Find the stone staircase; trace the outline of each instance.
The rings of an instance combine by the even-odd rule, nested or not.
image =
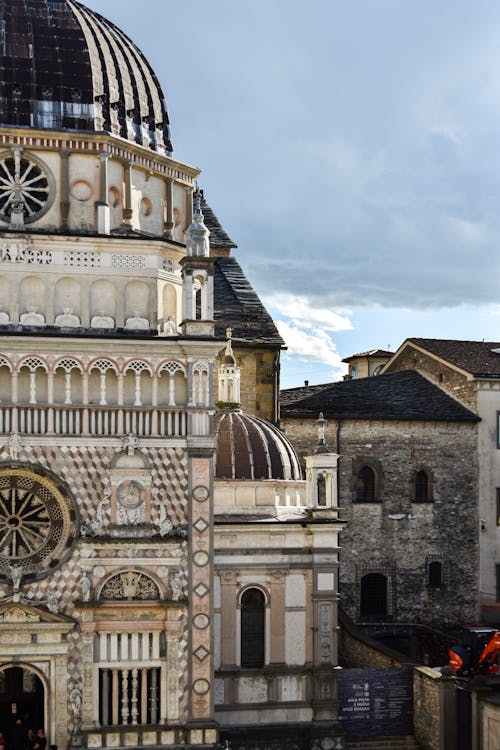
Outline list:
[[[351,738],[346,740],[346,750],[419,750],[419,745],[413,736],[395,737]]]

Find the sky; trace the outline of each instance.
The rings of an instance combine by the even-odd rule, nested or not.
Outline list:
[[[409,336],[500,341],[500,4],[495,0],[194,0],[84,0],[87,5],[113,21],[135,41],[152,64],[164,88],[172,127],[175,158],[202,168],[200,183],[213,210],[238,247],[234,253],[276,322],[288,348],[282,359],[282,387],[339,380],[346,369],[341,358],[373,348],[395,349]]]

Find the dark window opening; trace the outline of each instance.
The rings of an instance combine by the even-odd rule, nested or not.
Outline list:
[[[370,466],[364,465],[359,471],[357,477],[357,485],[356,500],[360,502],[376,502],[376,478],[375,471]]]
[[[496,488],[496,525],[500,527],[500,488]]]
[[[320,474],[317,479],[317,502],[318,506],[322,506],[323,507],[327,505],[326,494],[326,480],[324,475]]]
[[[429,487],[429,479],[427,473],[423,470],[421,470],[416,473],[415,480],[415,502],[428,502],[430,498]]]
[[[265,598],[261,591],[257,589],[249,589],[243,593],[241,600],[241,666],[245,668],[259,668],[264,666],[265,654]]]
[[[434,561],[429,564],[428,569],[428,586],[432,588],[439,587],[443,585],[443,567],[441,562],[437,561]]]
[[[388,599],[387,595],[388,589],[386,576],[378,573],[371,573],[364,576],[361,580],[360,613],[362,619],[372,619],[386,617],[388,613]]]

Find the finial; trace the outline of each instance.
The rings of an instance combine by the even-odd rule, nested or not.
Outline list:
[[[232,329],[231,327],[227,327],[226,330],[226,338],[230,340],[231,340],[232,334]]]
[[[318,420],[314,423],[318,426],[318,448],[316,452],[319,453],[325,452],[327,446],[325,436],[325,430],[327,425],[327,421],[324,417],[323,412],[320,412]]]
[[[199,216],[202,214],[201,203],[202,193],[197,184],[196,183],[196,188],[193,194],[193,213],[195,216]]]

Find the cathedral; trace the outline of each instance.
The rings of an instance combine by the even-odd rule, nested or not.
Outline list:
[[[233,254],[234,245],[196,185],[200,170],[174,159],[168,114],[161,84],[144,55],[118,27],[76,0],[0,0],[2,39],[0,91],[0,729],[7,737],[15,724],[46,732],[48,743],[63,748],[211,748],[230,742],[234,748],[265,747],[328,750],[345,746],[337,722],[339,521],[336,477],[338,456],[325,445],[323,422],[318,420],[318,449],[305,458],[305,480],[293,447],[278,428],[279,356],[284,343]]]

